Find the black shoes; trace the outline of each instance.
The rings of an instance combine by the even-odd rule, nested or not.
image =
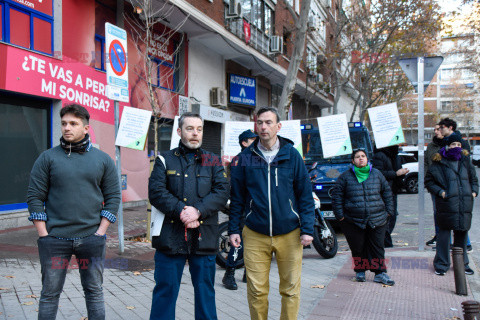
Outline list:
[[[435,270],[435,274],[440,276],[444,276],[445,274],[445,272],[443,271],[439,271]]]
[[[428,246],[435,246],[436,244],[436,236],[434,236],[431,240],[427,241],[426,244]]]
[[[242,281],[243,283],[247,283],[246,274],[246,269],[245,267],[243,276]]]
[[[473,252],[473,248],[472,245],[467,245],[467,252]]]
[[[474,273],[474,271],[469,267],[465,267],[465,274],[468,275],[473,275]]]
[[[235,275],[235,268],[232,268],[228,267],[223,278],[222,282],[225,288],[229,289],[230,290],[237,290],[238,288],[237,284],[236,283],[234,275]]]

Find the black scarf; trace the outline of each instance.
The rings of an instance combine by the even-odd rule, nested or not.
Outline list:
[[[61,147],[65,150],[65,153],[70,154],[71,152],[75,152],[81,154],[85,153],[90,143],[89,136],[89,134],[86,134],[84,138],[81,141],[73,143],[67,142],[63,137],[63,135],[60,139],[60,143]]]
[[[445,146],[445,140],[442,138],[443,139],[437,138],[435,135],[432,140],[434,143],[441,147]]]

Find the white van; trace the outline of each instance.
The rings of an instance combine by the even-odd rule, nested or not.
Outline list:
[[[478,167],[480,167],[480,145],[475,145],[477,146],[473,146],[472,151],[472,163]]]

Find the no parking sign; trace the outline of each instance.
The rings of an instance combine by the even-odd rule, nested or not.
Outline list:
[[[109,87],[107,91],[107,96],[111,99],[123,101],[128,101],[128,73],[127,34],[125,30],[106,22],[105,27],[106,43],[107,61],[106,65],[107,77],[107,84]]]

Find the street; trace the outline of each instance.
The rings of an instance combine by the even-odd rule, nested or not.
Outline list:
[[[367,283],[359,284],[352,281],[353,273],[350,264],[350,252],[343,235],[339,233],[339,250],[336,258],[325,260],[313,249],[304,250],[302,281],[301,305],[298,319],[364,319],[368,318],[413,319],[443,319],[461,316],[461,301],[480,298],[479,274],[476,267],[480,262],[480,240],[478,232],[470,232],[474,252],[468,255],[476,263],[471,265],[477,274],[467,277],[472,293],[467,298],[454,295],[453,271],[442,277],[434,276],[431,264],[434,254],[430,247],[426,247],[424,253],[414,249],[418,242],[417,194],[399,194],[399,216],[393,236],[395,248],[387,250],[387,259],[391,259],[389,273],[397,283],[394,287],[386,288],[372,282],[372,274],[367,274]],[[148,319],[153,287],[153,251],[149,243],[126,241],[124,255],[118,255],[116,232],[112,227],[109,233],[106,267],[104,275],[104,285],[107,319]],[[0,232],[0,319],[36,319],[41,286],[41,277],[37,250],[35,228],[27,227],[16,230],[7,230]],[[216,303],[219,319],[249,319],[246,286],[241,280],[244,270],[238,270],[235,274],[239,288],[236,292],[225,289],[221,281],[225,271],[217,266],[216,281]],[[75,266],[70,265],[75,269],[69,270],[62,295],[57,319],[80,319],[87,316],[80,280]],[[194,295],[187,266],[185,267],[177,307],[176,320],[194,319]],[[279,319],[281,298],[278,292],[279,280],[275,261],[270,274],[269,319]],[[138,233],[146,223],[144,213],[126,209],[126,217],[132,216],[131,221],[126,218],[126,229]],[[425,193],[426,229],[424,242],[430,239],[433,234],[433,222],[430,195]],[[478,230],[480,222],[478,217],[480,210],[476,202],[472,230]],[[370,307],[363,305],[365,300],[379,299],[380,303]],[[415,270],[406,268],[404,263],[420,262]]]

